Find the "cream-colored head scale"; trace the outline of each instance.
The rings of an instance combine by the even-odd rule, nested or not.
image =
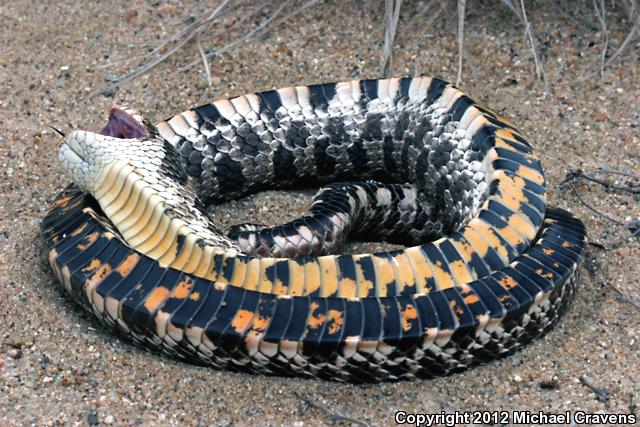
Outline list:
[[[127,162],[144,174],[150,172],[148,168],[157,169],[157,164],[139,162],[140,153],[155,152],[159,155],[163,155],[164,149],[162,142],[152,136],[156,132],[138,112],[127,107],[114,106],[110,113],[109,120],[100,133],[78,130],[74,131],[66,137],[59,151],[59,159],[65,169],[81,189],[95,196],[95,192],[100,185],[106,169],[115,161]]]
[[[80,188],[94,197],[104,212],[130,246],[165,265],[196,273],[202,277],[207,277],[213,255],[225,249],[235,249],[238,245],[223,236],[215,229],[188,183],[187,175],[180,163],[178,152],[158,136],[153,127],[145,123],[141,116],[130,114],[131,110],[113,109],[107,124],[101,133],[77,130],[68,135],[61,147],[59,157],[65,169]]]
[[[81,130],[75,130],[67,136],[59,151],[59,159],[65,169],[74,181],[82,190],[95,196],[96,191],[102,183],[107,169],[115,162],[126,162],[139,173],[152,172],[148,169],[157,169],[158,165],[143,161],[139,158],[141,153],[154,152],[161,155],[163,147],[159,141],[152,139],[145,141],[137,139],[124,139]]]

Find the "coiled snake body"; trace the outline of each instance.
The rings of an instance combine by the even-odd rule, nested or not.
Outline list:
[[[41,227],[50,264],[60,281],[83,306],[141,346],[196,363],[244,371],[367,382],[444,375],[508,354],[548,330],[571,300],[586,242],[583,224],[561,209],[546,207],[544,175],[535,152],[511,123],[439,79],[403,78],[293,87],[217,101],[179,114],[153,127],[131,110],[115,110],[101,135],[76,130],[61,148],[61,160],[76,182],[64,190],[48,211]],[[217,203],[265,189],[325,185],[314,198],[309,216],[272,228],[241,224],[223,235],[207,218],[203,204]],[[406,249],[370,254],[332,255],[347,236],[401,242]]]

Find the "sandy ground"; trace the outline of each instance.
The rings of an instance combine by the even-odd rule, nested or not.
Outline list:
[[[236,374],[187,365],[139,350],[103,328],[64,293],[43,258],[38,226],[44,209],[67,180],[57,162],[58,138],[46,127],[97,129],[114,100],[134,105],[156,120],[214,98],[289,85],[359,78],[377,78],[383,33],[382,2],[363,4],[331,2],[314,7],[287,25],[281,25],[265,37],[211,61],[214,84],[210,89],[200,64],[189,72],[176,72],[177,66],[198,58],[193,46],[181,52],[176,59],[111,96],[99,96],[84,102],[81,98],[110,77],[128,70],[123,64],[101,69],[102,65],[138,54],[170,34],[204,11],[205,1],[32,2],[4,0],[0,5],[0,126],[0,424],[71,424],[312,425],[333,422],[317,409],[302,410],[294,391],[342,413],[375,425],[391,424],[394,411],[489,410],[574,411],[629,413],[640,400],[640,310],[619,298],[610,284],[632,298],[640,299],[640,246],[637,239],[608,252],[591,247],[588,255],[593,274],[583,271],[584,278],[570,311],[550,334],[513,356],[464,373],[436,380],[362,386]],[[461,87],[507,116],[522,129],[540,153],[550,186],[550,201],[575,213],[586,222],[591,240],[608,242],[622,237],[618,228],[584,208],[572,193],[555,188],[569,169],[605,167],[640,171],[640,45],[632,43],[621,61],[607,68],[603,80],[595,73],[603,39],[590,1],[560,5],[546,1],[528,12],[540,44],[551,95],[543,98],[544,85],[536,80],[532,56],[516,18],[496,2],[468,2],[465,66]],[[434,11],[416,17],[423,2],[406,3],[398,34],[394,70],[396,75],[434,75],[455,81],[457,57],[455,6],[431,22]],[[296,194],[276,193],[260,195],[228,206],[219,218],[246,220],[260,214],[265,222],[276,222],[296,199]],[[610,193],[592,184],[576,186],[587,202],[625,221],[640,215],[639,197]],[[610,13],[610,44],[617,47],[630,27],[621,15]],[[578,381],[584,374],[596,386],[609,390],[607,402]],[[223,41],[207,39],[207,47]],[[253,209],[243,218],[238,211]]]

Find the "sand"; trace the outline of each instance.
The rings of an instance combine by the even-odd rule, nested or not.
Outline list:
[[[199,57],[191,45],[173,60],[111,95],[81,99],[108,79],[129,70],[124,63],[103,69],[104,64],[139,54],[184,26],[190,17],[204,13],[206,2],[170,1],[59,2],[6,0],[0,5],[0,127],[0,424],[56,425],[61,424],[311,425],[334,422],[318,409],[304,410],[294,391],[341,413],[375,425],[392,424],[394,411],[423,412],[490,410],[571,411],[630,413],[640,399],[640,310],[619,298],[612,285],[631,298],[640,299],[640,244],[636,238],[609,252],[590,246],[588,256],[591,273],[585,270],[573,305],[552,332],[515,355],[454,376],[433,380],[362,386],[319,381],[251,376],[193,366],[140,350],[109,332],[65,294],[44,259],[38,230],[44,208],[68,181],[57,162],[58,137],[47,127],[97,129],[114,100],[137,107],[155,121],[212,99],[289,85],[378,77],[383,33],[383,3],[324,2],[265,36],[210,61],[214,86],[210,88],[200,63],[190,71],[176,72],[178,67]],[[544,84],[536,78],[531,52],[518,20],[497,2],[468,2],[464,72],[460,87],[504,114],[523,130],[542,158],[548,180],[550,202],[573,212],[586,223],[591,241],[610,242],[623,236],[618,227],[583,207],[572,192],[555,187],[570,169],[592,170],[602,167],[640,171],[640,76],[637,41],[600,77],[597,72],[603,38],[590,1],[575,3],[546,2],[529,11],[551,94],[543,97]],[[423,2],[406,2],[396,40],[394,75],[432,75],[455,81],[457,58],[455,5],[434,20],[435,9],[419,17]],[[293,202],[301,213],[309,193],[265,193],[228,206],[216,216],[224,222],[260,218],[264,223],[273,223],[288,213]],[[626,221],[640,215],[639,197],[614,193],[592,184],[579,183],[576,188],[588,204]],[[609,11],[609,40],[614,49],[624,39],[630,26],[620,13]],[[578,380],[582,376],[610,393],[606,402]],[[202,39],[206,47],[219,44],[233,36],[229,30],[224,39]]]

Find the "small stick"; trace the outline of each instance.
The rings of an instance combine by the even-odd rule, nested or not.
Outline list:
[[[606,250],[607,250],[607,247],[603,244],[598,242],[592,241],[588,241],[588,244],[595,247],[599,249]]]
[[[608,402],[610,393],[608,389],[601,387],[597,387],[592,384],[584,375],[579,377],[580,382],[588,388],[595,393],[598,399],[603,402]]]
[[[462,75],[463,58],[464,46],[464,26],[465,16],[466,0],[458,0],[457,4],[458,22],[458,69],[456,81],[456,85],[457,87],[460,83]]]
[[[321,0],[311,0],[284,16],[277,20],[276,19],[280,14],[289,4],[291,0],[285,0],[272,15],[257,27],[245,35],[219,48],[213,50],[206,53],[206,57],[209,58],[227,51],[236,46],[250,41],[252,39],[264,33],[268,30],[268,26],[276,27],[277,26],[310,7],[319,2]],[[182,72],[191,68],[201,60],[196,60],[179,69],[175,72]]]
[[[601,54],[600,75],[601,79],[604,79],[604,70],[606,63],[606,55],[608,47],[608,32],[606,20],[606,13],[605,2],[604,0],[600,0],[600,5],[598,5],[598,0],[593,0],[594,8],[599,21],[602,27],[603,35],[603,48]]]
[[[618,225],[632,233],[612,243],[605,245],[595,242],[589,242],[591,245],[607,250],[615,249],[630,239],[640,235],[640,219],[636,218],[625,223],[619,219],[613,217],[599,211],[584,201],[573,184],[576,179],[583,179],[601,185],[605,188],[628,192],[635,195],[640,194],[640,188],[636,189],[634,185],[614,185],[610,180],[596,178],[585,173],[581,169],[576,170],[570,170],[563,181],[557,187],[564,188],[569,187],[580,202],[580,203],[599,216]],[[640,179],[639,177],[629,172],[616,170],[608,168],[600,168],[594,174],[604,174],[608,173],[613,174],[630,177],[636,179]]]
[[[537,76],[539,80],[543,80],[545,91],[548,95],[549,92],[548,83],[542,64],[538,61],[536,42],[531,29],[531,25],[528,20],[525,7],[524,0],[519,0],[521,8],[521,18],[525,24],[525,34],[528,38],[531,45],[536,71]]]
[[[202,47],[200,40],[200,36],[199,34],[196,38],[196,44],[202,59],[206,74],[208,82],[209,87],[213,87],[211,74],[209,65],[208,60]]]
[[[569,185],[575,195],[580,202],[582,204],[590,210],[600,216],[626,229],[635,229],[631,234],[624,237],[623,238],[608,245],[604,245],[596,242],[589,242],[591,245],[608,250],[614,249],[618,247],[629,239],[636,236],[640,235],[640,228],[638,224],[640,220],[634,219],[626,223],[623,222],[599,211],[588,204],[582,199],[572,183],[569,183]]]
[[[91,93],[83,98],[84,101],[98,94],[114,89],[131,81],[140,76],[145,74],[180,50],[185,45],[192,40],[193,37],[197,37],[202,31],[206,27],[216,18],[223,14],[224,10],[229,2],[229,0],[223,0],[220,4],[214,11],[210,13],[208,17],[201,22],[194,23],[170,39],[170,42],[176,41],[175,45],[159,56],[136,69],[130,73],[122,77],[118,78],[110,84],[103,87]],[[159,51],[169,44],[169,42],[159,46],[149,53],[150,55]]]
[[[596,178],[583,172],[583,171],[579,169],[577,170],[570,170],[566,177],[564,181],[560,183],[560,187],[561,186],[572,180],[579,179],[583,179],[599,184],[608,189],[620,190],[621,191],[629,192],[633,194],[640,194],[640,188],[637,189],[632,186],[622,185],[617,185],[608,180]],[[601,169],[595,173],[613,173],[615,172],[619,175],[627,176],[636,178],[633,175],[616,171],[608,170],[603,170]]]
[[[383,61],[381,69],[382,75],[386,78],[390,77],[392,68],[393,52],[393,45],[396,33],[402,2],[402,0],[386,0],[385,5],[385,19],[386,23],[385,28],[385,41],[383,51]]]
[[[569,186],[572,190],[575,195],[580,202],[582,204],[590,210],[603,218],[608,220],[618,225],[622,226],[626,225],[623,222],[599,211],[588,204],[582,199],[576,189],[572,182],[569,182]]]
[[[604,167],[603,168],[599,168],[595,173],[609,173],[614,174],[640,179],[640,176],[629,172],[612,169]]]
[[[308,407],[313,407],[320,410],[331,419],[338,422],[343,421],[352,423],[362,427],[369,427],[369,424],[363,421],[352,418],[344,415],[336,411],[330,409],[311,400],[298,391],[294,391],[293,394],[307,407],[302,410],[302,413],[304,413]]]
[[[627,241],[632,238],[640,235],[640,228],[636,228],[632,233],[626,236],[621,239],[610,244],[610,249],[614,249],[617,248],[623,244]],[[639,220],[632,220],[624,227],[630,229],[631,225],[638,221]]]
[[[614,285],[610,283],[607,283],[607,285],[618,293],[618,297],[621,301],[626,302],[639,309],[640,309],[640,302],[638,302],[635,298],[631,297],[623,292],[618,288]]]

